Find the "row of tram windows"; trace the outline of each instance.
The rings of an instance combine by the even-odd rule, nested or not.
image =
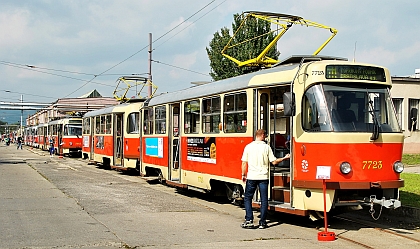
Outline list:
[[[100,115],[92,118],[84,118],[83,121],[81,131],[84,134],[91,134],[91,122],[95,123],[95,134],[112,134],[112,114],[107,114],[105,115]],[[139,112],[134,112],[129,114],[128,115],[126,121],[126,130],[128,134],[139,134]],[[117,127],[117,131],[118,135],[121,135],[120,127]]]
[[[245,92],[237,92],[239,93],[227,94],[220,96],[215,96],[199,99],[192,100],[184,102],[183,115],[183,121],[184,133],[189,134],[195,134],[202,133],[213,134],[222,132],[227,133],[245,133],[247,129],[247,96]],[[154,107],[145,108],[144,113],[144,134],[166,134],[167,114],[166,106],[158,106],[153,108]]]

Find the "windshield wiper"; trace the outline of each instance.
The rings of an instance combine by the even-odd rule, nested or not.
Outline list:
[[[366,89],[367,93],[368,100],[369,112],[371,115],[373,119],[373,132],[371,138],[370,136],[370,140],[377,140],[379,137],[379,132],[380,126],[377,118],[375,112],[373,104],[373,102],[370,97],[368,89]]]

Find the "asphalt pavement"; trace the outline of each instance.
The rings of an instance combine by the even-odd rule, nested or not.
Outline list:
[[[269,228],[264,230],[254,229],[249,230],[240,228],[240,224],[243,220],[244,212],[242,208],[217,200],[209,199],[194,192],[182,193],[173,188],[157,184],[151,184],[140,177],[126,175],[112,170],[101,169],[82,160],[56,157],[50,158],[46,152],[26,147],[22,150],[16,150],[15,146],[0,145],[0,248],[60,248],[64,249],[75,248],[194,248],[313,248],[355,248],[355,244],[343,239],[327,242],[320,242],[317,235],[320,230],[304,222],[295,222],[303,219],[293,216],[271,215],[269,219]],[[372,244],[371,248],[389,248],[390,243],[395,248],[416,248],[416,244],[397,239],[390,242],[385,238],[372,235],[367,241]],[[370,234],[361,227],[352,230],[352,237],[356,240]],[[342,223],[337,223],[337,233],[345,233]]]

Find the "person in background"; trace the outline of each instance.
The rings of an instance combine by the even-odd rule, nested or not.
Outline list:
[[[49,147],[50,157],[53,157],[54,151],[54,140],[52,136],[51,136],[49,140]]]
[[[242,171],[242,179],[246,184],[244,196],[244,204],[246,212],[245,218],[245,222],[241,224],[241,228],[254,228],[253,220],[252,199],[258,186],[260,193],[260,198],[261,202],[260,211],[261,214],[258,228],[263,229],[267,228],[266,220],[268,209],[268,195],[269,169],[270,163],[277,164],[285,160],[290,158],[290,154],[285,155],[283,158],[276,158],[270,146],[265,143],[266,132],[262,129],[256,130],[255,140],[246,146],[241,159],[242,163],[241,167]]]
[[[22,137],[19,135],[17,138],[17,149],[20,149],[18,148],[22,149]]]

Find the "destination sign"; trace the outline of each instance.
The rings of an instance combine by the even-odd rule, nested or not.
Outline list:
[[[368,66],[350,65],[326,65],[326,73],[325,77],[328,79],[347,79],[360,80],[379,81],[384,82],[386,81],[385,70],[382,68]]]

